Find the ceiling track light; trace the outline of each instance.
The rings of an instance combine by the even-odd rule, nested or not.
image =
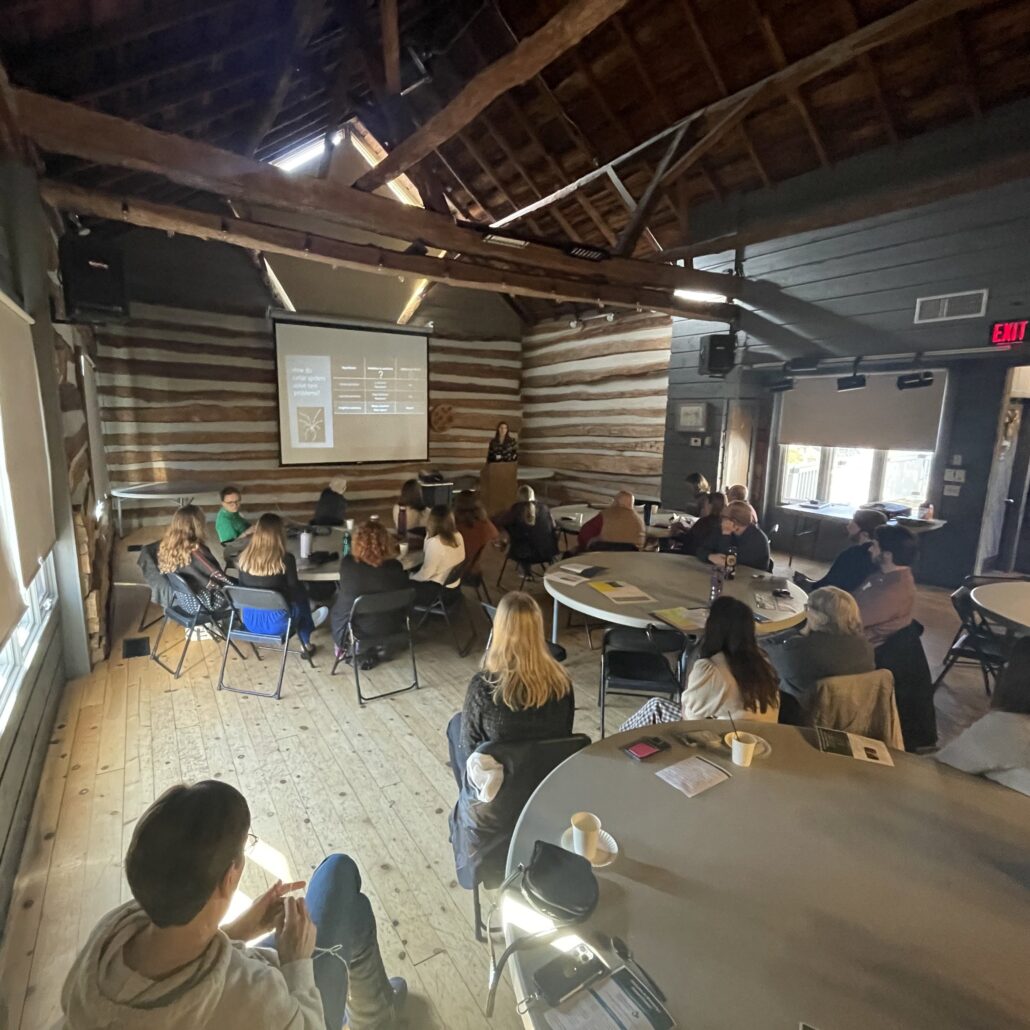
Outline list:
[[[858,373],[861,357],[855,359],[852,374],[848,376],[841,377],[837,379],[837,388],[838,392],[846,392],[865,388],[867,384],[866,375]]]
[[[934,381],[934,377],[932,372],[928,370],[898,375],[896,383],[898,390],[910,390],[914,389],[927,388],[933,385]]]
[[[775,393],[780,393],[789,391],[794,389],[795,385],[795,379],[791,376],[784,376],[771,383],[768,387],[769,391]]]

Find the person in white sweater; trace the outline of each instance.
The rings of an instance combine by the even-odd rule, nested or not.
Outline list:
[[[777,721],[779,709],[778,677],[767,657],[757,643],[751,609],[736,598],[724,596],[712,603],[695,660],[691,666],[679,705],[653,697],[621,726],[622,730],[635,729],[658,723],[732,716],[733,720]]]
[[[1008,662],[997,681],[991,702],[991,710],[935,754],[937,760],[968,773],[983,776],[1026,795],[1030,795],[1030,638],[1022,637],[1014,646]]]
[[[306,899],[286,896],[306,885],[278,882],[232,923],[222,923],[242,876],[250,833],[250,810],[241,794],[225,782],[210,780],[189,786],[178,785],[164,792],[139,819],[126,856],[126,874],[134,899],[110,911],[97,925],[69,972],[61,996],[64,1030],[95,1030],[104,1026],[130,1030],[318,1030],[341,1028],[348,1017],[350,1030],[383,1030],[394,1025],[407,993],[405,981],[387,978],[377,943],[375,921],[353,860],[343,854],[330,855],[312,876]],[[244,943],[274,932],[256,947]]]
[[[437,599],[441,588],[453,570],[465,561],[465,548],[462,534],[457,531],[453,513],[446,505],[438,505],[431,508],[426,525],[426,539],[423,551],[423,562],[419,569],[412,573],[410,577],[415,586],[417,604],[430,604]],[[459,589],[460,582],[449,583],[449,589]]]

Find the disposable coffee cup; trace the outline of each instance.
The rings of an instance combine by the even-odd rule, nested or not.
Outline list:
[[[354,519],[345,519],[345,528],[348,533],[353,531],[355,522]]]
[[[573,850],[589,861],[593,861],[597,850],[601,821],[596,815],[588,812],[580,812],[573,815],[571,821]]]
[[[752,762],[759,738],[749,733],[737,732],[731,739],[731,756],[734,764],[744,767],[749,767]]]
[[[300,556],[303,559],[308,559],[311,553],[313,535],[310,531],[305,531],[300,534],[299,540]]]
[[[406,541],[402,541],[398,543],[398,550],[400,557],[404,557],[408,552],[409,546]]]

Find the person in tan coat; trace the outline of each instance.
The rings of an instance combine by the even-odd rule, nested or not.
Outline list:
[[[586,551],[592,541],[598,540],[608,543],[632,544],[638,549],[642,549],[646,539],[646,529],[642,518],[634,509],[634,494],[624,490],[616,494],[611,505],[601,511],[593,518],[583,525],[578,534],[579,551]]]

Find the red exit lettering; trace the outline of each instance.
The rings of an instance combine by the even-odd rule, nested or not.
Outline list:
[[[997,322],[992,325],[991,342],[997,346],[1008,347],[1015,343],[1023,342],[1025,339],[1029,320]]]

